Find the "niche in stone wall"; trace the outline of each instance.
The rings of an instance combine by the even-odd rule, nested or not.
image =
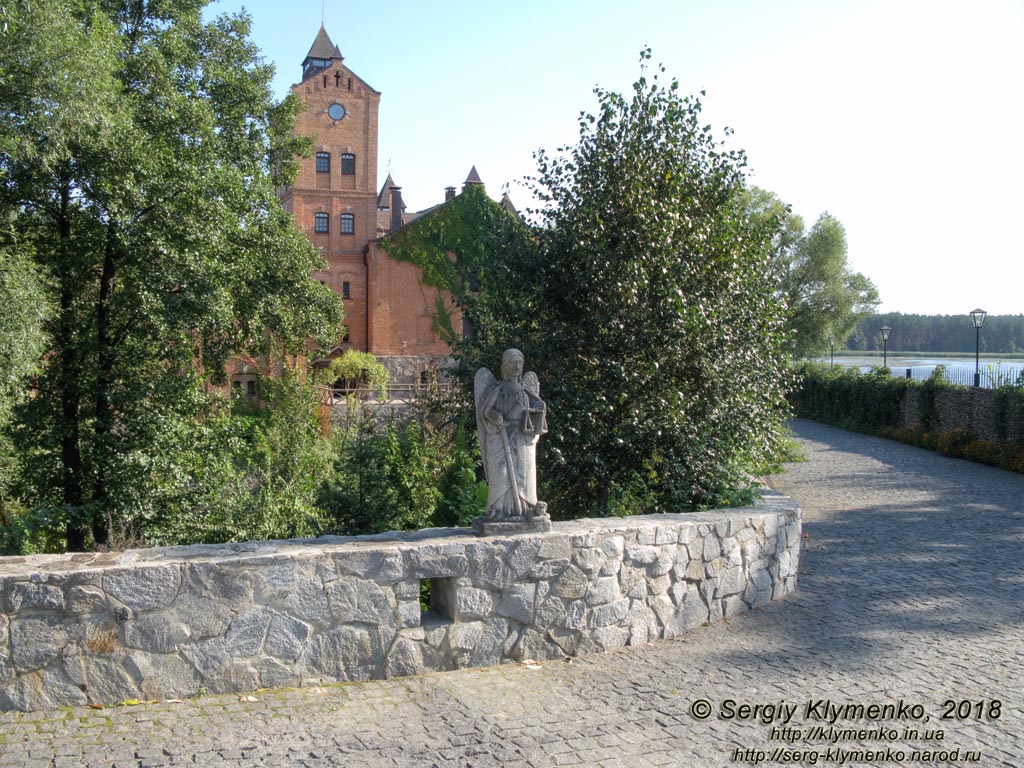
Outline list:
[[[455,596],[456,586],[454,578],[429,578],[420,580],[421,626],[435,626],[452,622],[454,617]]]

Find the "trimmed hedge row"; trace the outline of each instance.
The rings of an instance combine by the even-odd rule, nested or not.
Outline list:
[[[796,416],[834,425],[848,430],[877,435],[938,452],[945,456],[960,458],[1024,474],[1024,442],[995,442],[981,439],[968,428],[942,431],[936,408],[936,393],[940,388],[967,389],[944,383],[939,374],[924,382],[892,377],[887,368],[877,368],[866,374],[850,369],[830,370],[818,364],[806,364],[798,370],[799,384],[789,397]],[[992,393],[993,413],[1002,422],[1011,414],[1024,414],[1024,387],[1003,387]],[[906,402],[916,403],[916,419],[908,419]],[[1000,434],[1009,434],[1009,425],[999,424]]]

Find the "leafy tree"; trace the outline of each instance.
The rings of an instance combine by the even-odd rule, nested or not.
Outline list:
[[[371,354],[351,349],[345,351],[341,356],[331,361],[321,378],[329,383],[333,383],[339,380],[344,380],[346,388],[367,388],[373,390],[381,396],[385,396],[390,372]]]
[[[845,339],[861,319],[872,313],[880,301],[877,290],[868,278],[849,269],[845,231],[839,221],[828,213],[823,213],[809,231],[805,231],[802,218],[790,212],[789,208],[774,194],[755,187],[743,198],[752,216],[765,220],[776,219],[781,223],[773,242],[772,270],[779,282],[781,293],[789,310],[789,328],[795,343],[796,356],[811,356],[829,348],[829,336],[839,341]]]
[[[17,250],[16,244],[0,245],[0,324],[0,523],[6,518],[7,488],[17,468],[17,460],[6,432],[11,419],[14,406],[25,398],[30,376],[36,372],[46,345],[46,336],[43,329],[52,312],[43,281],[31,258]]]
[[[12,248],[0,247],[0,305],[4,308],[0,316],[0,423],[0,430],[8,423],[14,404],[24,397],[28,377],[36,372],[46,345],[44,326],[52,312],[41,276],[32,259]]]
[[[0,207],[15,216],[14,228],[48,279],[57,312],[48,328],[53,342],[37,392],[19,417],[19,448],[34,457],[22,489],[39,510],[57,511],[65,521],[68,548],[107,543],[112,526],[128,526],[153,514],[157,501],[152,473],[165,457],[166,435],[186,432],[208,415],[209,403],[200,395],[205,383],[223,380],[225,358],[234,351],[285,356],[303,351],[306,340],[334,341],[341,318],[340,302],[308,275],[321,264],[318,256],[278,203],[273,190],[295,172],[294,156],[308,150],[308,141],[290,138],[297,101],[273,102],[270,89],[271,70],[248,39],[249,21],[245,14],[202,22],[202,1],[182,0],[166,2],[15,0],[8,5],[8,34],[0,51]]]
[[[330,442],[321,438],[317,417],[317,392],[305,382],[302,370],[286,368],[261,381],[261,399],[265,406],[253,412],[246,408],[233,413],[228,403],[208,408],[204,418],[194,423],[171,421],[182,427],[164,438],[175,446],[157,456],[151,482],[158,484],[159,502],[133,521],[137,527],[128,534],[149,545],[276,539],[319,535],[331,526],[327,513],[316,504],[321,485],[330,479],[332,459]]]
[[[516,279],[516,285],[536,288],[516,308],[532,312],[531,336],[520,341],[529,367],[538,371],[549,410],[550,433],[542,442],[542,479],[556,515],[569,516],[677,509],[728,502],[745,484],[745,474],[773,451],[778,439],[787,376],[783,357],[784,315],[770,273],[770,243],[778,231],[778,221],[751,219],[736,202],[745,189],[743,152],[724,149],[700,118],[700,98],[680,96],[677,81],[663,85],[657,72],[648,79],[646,65],[630,97],[598,89],[598,114],[581,114],[579,144],[554,156],[539,151],[535,194],[543,203],[536,279]]]

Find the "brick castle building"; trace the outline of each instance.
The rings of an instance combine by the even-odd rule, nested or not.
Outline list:
[[[435,331],[433,313],[440,291],[423,283],[419,267],[391,259],[380,245],[380,239],[434,209],[414,213],[405,211],[400,190],[390,175],[378,190],[377,183],[378,135],[378,109],[381,95],[346,65],[340,51],[322,26],[302,65],[302,80],[291,89],[306,106],[296,120],[295,133],[313,138],[314,156],[304,159],[293,186],[280,190],[281,203],[328,262],[325,270],[312,274],[343,299],[347,332],[332,352],[333,357],[350,348],[371,353],[389,368],[394,384],[411,384],[421,381],[429,369],[443,362],[452,352]],[[481,184],[474,167],[465,184]],[[448,294],[439,295],[450,310],[454,301]],[[454,187],[445,189],[446,202],[456,195]]]

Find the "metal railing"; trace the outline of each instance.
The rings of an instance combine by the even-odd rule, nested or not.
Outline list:
[[[891,374],[896,377],[905,377],[919,382],[929,380],[938,366],[942,368],[941,377],[947,384],[966,386],[973,386],[975,369],[973,365],[961,365],[948,366],[924,365],[920,366],[890,368]],[[979,384],[980,388],[993,388],[1024,383],[1024,366],[1010,364],[1003,366],[988,365],[980,369]]]
[[[351,399],[364,403],[380,403],[411,404],[429,392],[446,392],[453,386],[449,383],[436,383],[428,385],[411,384],[407,385],[399,384],[395,385],[389,384],[382,393],[380,389],[372,388],[338,388],[327,386],[320,387],[323,392],[321,399],[321,403],[344,404]]]

